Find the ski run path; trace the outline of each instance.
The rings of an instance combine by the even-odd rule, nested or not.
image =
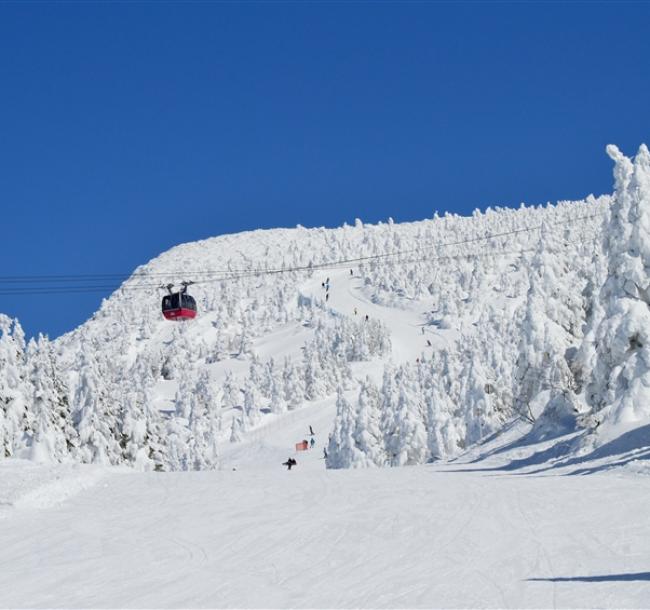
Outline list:
[[[609,472],[580,476],[530,476],[447,465],[374,470],[325,471],[318,448],[297,457],[298,465],[290,472],[274,463],[265,468],[189,473],[136,473],[84,467],[59,471],[59,490],[46,483],[21,499],[3,500],[5,510],[0,525],[0,607],[162,607],[319,608],[470,607],[474,608],[647,607],[650,603],[650,477]],[[27,463],[1,464],[2,480],[37,478],[45,467]],[[88,478],[94,486],[77,485],[78,478]],[[66,480],[74,487],[66,498]]]
[[[390,469],[325,471],[322,451],[335,417],[332,397],[273,420],[250,433],[245,442],[223,447],[220,471],[180,473],[146,473],[81,465],[42,465],[16,460],[0,461],[0,607],[213,608],[650,608],[650,472],[642,460],[622,469],[611,469],[607,459],[589,464],[590,475],[582,476],[584,464],[561,467],[538,458],[550,452],[552,443],[516,444],[523,431],[519,424],[452,463]],[[454,330],[422,333],[422,307],[403,313],[366,302],[352,277],[331,273],[330,308],[379,318],[391,327],[395,360],[418,357],[429,337],[435,346]],[[309,424],[315,429],[317,445],[310,451],[294,453],[294,443],[309,437]],[[324,298],[319,277],[303,287],[303,294]],[[380,367],[370,362],[355,368],[355,375],[381,375]],[[280,463],[293,455],[299,464],[289,472]]]

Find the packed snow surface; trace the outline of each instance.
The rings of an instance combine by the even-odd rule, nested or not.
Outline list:
[[[105,469],[93,486],[78,488],[61,503],[5,506],[5,519],[0,519],[0,607],[157,607],[320,608],[469,607],[532,608],[647,607],[650,596],[650,522],[647,518],[650,478],[625,470],[599,470],[590,476],[577,476],[575,466],[535,473],[536,455],[548,449],[543,442],[509,453],[507,436],[454,463],[391,469],[325,470],[322,455],[323,424],[332,417],[333,406],[325,403],[293,413],[286,426],[270,426],[258,438],[232,448],[217,471],[160,473]],[[34,474],[32,496],[51,478],[53,467],[6,461],[0,464],[0,501],[5,505],[7,474],[44,472],[42,481]],[[291,443],[306,434],[311,423],[319,440],[313,450],[295,453]],[[290,471],[279,464],[292,454],[299,464]]]

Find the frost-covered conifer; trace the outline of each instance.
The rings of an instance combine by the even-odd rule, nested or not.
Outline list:
[[[232,409],[242,404],[239,386],[235,379],[233,374],[229,371],[227,374],[222,388],[223,392],[223,403],[225,408]]]
[[[293,410],[299,408],[303,403],[305,399],[305,387],[304,378],[299,368],[294,365],[288,357],[285,361],[283,376],[284,382],[285,400],[289,410]]]
[[[607,151],[615,163],[615,193],[609,221],[605,229],[605,252],[609,260],[607,278],[600,292],[601,320],[595,319],[582,350],[583,365],[593,371],[585,388],[586,398],[594,414],[594,423],[605,423],[601,431],[605,438],[627,427],[650,420],[650,292],[650,154],[646,146],[642,145],[633,161],[624,156],[615,146],[609,146]]]
[[[25,345],[24,334],[20,325],[17,320],[12,320],[4,314],[0,314],[0,406],[4,428],[0,435],[3,439],[3,447],[0,451],[0,457],[11,457],[25,449],[29,439],[25,434],[28,416],[28,400],[30,391],[26,378]]]
[[[391,465],[396,466],[420,464],[424,462],[427,454],[427,436],[424,424],[424,414],[422,408],[417,399],[412,372],[409,367],[405,367],[402,373],[398,399],[395,407],[396,411],[397,429],[390,438],[389,457]]]
[[[78,360],[79,380],[75,391],[73,420],[77,429],[79,438],[78,457],[83,463],[114,464],[120,463],[121,451],[117,438],[120,433],[111,408],[107,401],[107,395],[99,365],[89,346],[83,345]]]
[[[281,414],[287,410],[287,404],[285,398],[284,382],[282,377],[279,374],[275,373],[270,377],[270,404],[269,406],[272,413]]]
[[[325,397],[327,393],[327,388],[323,376],[323,369],[312,347],[308,346],[304,351],[303,363],[303,367],[305,374],[305,395],[308,400],[317,400]]]
[[[259,399],[259,394],[257,390],[257,387],[250,378],[247,378],[245,382],[243,391],[244,395],[243,401],[244,415],[243,421],[246,429],[257,426],[261,418]]]
[[[328,456],[326,462],[327,467],[335,469],[348,468],[357,465],[358,461],[363,458],[355,444],[355,441],[353,436],[355,415],[353,406],[345,397],[341,391],[337,394],[336,409],[336,417],[332,434],[329,439],[327,451]]]
[[[366,378],[360,387],[356,415],[354,424],[353,435],[354,442],[360,453],[356,458],[356,466],[381,466],[385,463],[386,457],[380,425],[380,396],[379,392],[370,379]]]
[[[67,393],[56,364],[51,345],[47,337],[40,335],[38,341],[30,340],[28,361],[29,369],[29,380],[31,384],[32,394],[30,402],[34,420],[29,452],[31,459],[44,462],[55,461],[61,462],[68,458],[70,448],[74,446],[76,438],[76,432],[73,427]]]

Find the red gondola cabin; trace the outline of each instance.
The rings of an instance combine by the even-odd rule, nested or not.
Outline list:
[[[182,321],[195,318],[196,314],[196,300],[190,295],[182,291],[165,295],[162,300],[162,312],[165,319],[173,321]]]

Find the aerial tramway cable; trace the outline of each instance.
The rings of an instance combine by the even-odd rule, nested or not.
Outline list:
[[[440,243],[387,253],[342,259],[320,263],[280,268],[201,270],[174,272],[151,272],[145,271],[128,274],[76,274],[0,276],[0,282],[6,286],[0,289],[0,296],[43,295],[49,294],[58,295],[113,291],[120,290],[130,291],[160,289],[160,283],[144,283],[146,279],[178,277],[196,277],[194,284],[204,284],[262,276],[297,272],[341,269],[351,265],[374,261],[384,261],[392,258],[417,253],[434,248],[438,249],[489,240],[541,229],[545,226],[572,224],[579,221],[602,217],[601,213],[565,220],[464,239],[451,242]],[[513,255],[532,251],[536,248],[529,248],[515,251],[502,251],[496,250],[487,253],[428,256],[406,260],[395,260],[397,264],[412,264],[420,262]],[[118,286],[109,283],[111,279],[120,280],[135,280],[139,278],[144,281],[130,286]],[[5,284],[14,284],[8,288]]]

